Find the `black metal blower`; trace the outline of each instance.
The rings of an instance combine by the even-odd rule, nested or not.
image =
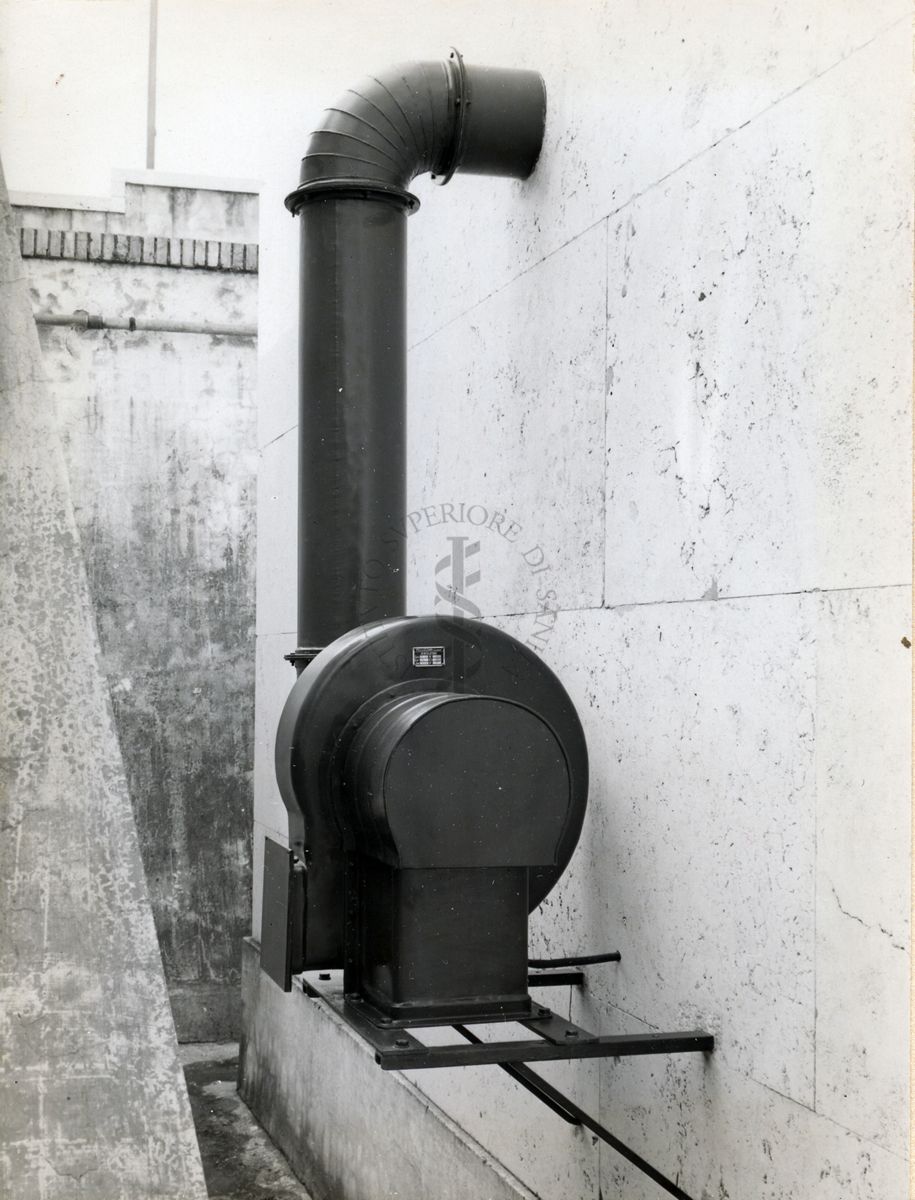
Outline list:
[[[447,61],[396,66],[346,93],[311,137],[299,184],[286,203],[302,220],[299,551],[299,647],[290,657],[300,673],[280,719],[276,745],[277,779],[289,816],[289,848],[266,842],[262,966],[283,988],[301,970],[343,968],[346,998],[382,1024],[407,1025],[533,1016],[528,987],[528,913],[541,902],[567,865],[581,831],[587,796],[587,749],[578,715],[557,677],[528,647],[493,627],[455,617],[405,617],[405,225],[418,203],[405,186],[424,170],[444,184],[456,171],[528,178],[539,155],[545,120],[544,82],[536,72],[466,66],[455,50]]]

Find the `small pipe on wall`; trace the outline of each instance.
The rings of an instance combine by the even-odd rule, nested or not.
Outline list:
[[[34,314],[36,324],[48,326],[67,326],[85,330],[122,330],[132,332],[164,332],[252,338],[257,338],[257,327],[249,325],[227,325],[195,322],[159,321],[133,317],[121,318],[107,318],[78,310],[71,314],[56,314],[39,312]]]

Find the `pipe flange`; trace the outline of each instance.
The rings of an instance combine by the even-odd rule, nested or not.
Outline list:
[[[284,660],[288,662],[299,671],[303,670],[306,667],[320,654],[324,647],[319,646],[311,647],[298,646],[295,650],[283,655]]]
[[[442,168],[437,172],[431,173],[431,179],[440,186],[446,186],[460,166],[463,156],[466,138],[467,111],[471,102],[469,83],[463,57],[456,47],[452,47],[447,63],[449,74],[449,102],[455,113],[454,135]]]
[[[285,206],[295,216],[303,205],[330,195],[338,197],[346,195],[359,199],[383,201],[404,209],[411,215],[421,206],[415,195],[395,185],[367,179],[351,178],[331,178],[311,181],[300,185],[285,198]]]

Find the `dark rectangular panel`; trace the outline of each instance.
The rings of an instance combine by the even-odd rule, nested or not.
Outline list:
[[[294,929],[301,926],[301,918],[296,921],[297,903],[301,905],[304,876],[294,870],[294,854],[287,848],[267,837],[264,842],[264,867],[261,936],[261,967],[275,983],[287,992],[291,990],[291,976],[293,971],[301,968],[301,962],[294,962]]]
[[[396,869],[363,855],[359,862],[361,877],[358,984],[352,987],[390,1018],[420,1023],[430,1019],[516,1015],[531,1016],[532,1006],[527,991],[528,870],[519,867]]]

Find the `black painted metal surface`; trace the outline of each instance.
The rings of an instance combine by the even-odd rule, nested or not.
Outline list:
[[[522,1041],[482,1042],[476,1045],[428,1046],[388,1046],[376,1052],[376,1059],[384,1070],[409,1070],[450,1066],[464,1066],[514,1062],[552,1061],[576,1058],[625,1057],[658,1054],[710,1051],[714,1048],[714,1039],[703,1031],[689,1031],[595,1037],[573,1042]]]
[[[526,179],[532,172],[540,152],[545,121],[546,95],[542,77],[535,71],[467,65],[455,49],[446,61],[399,63],[365,79],[345,93],[324,115],[319,128],[312,133],[302,164],[299,185],[286,200],[287,208],[296,213],[311,196],[332,187],[359,188],[396,196],[417,176],[429,171],[439,183],[447,183],[455,172]]]
[[[580,970],[569,970],[555,971],[550,970],[546,971],[535,971],[528,974],[528,987],[574,986],[579,987],[583,986],[585,982],[584,972]]]
[[[568,812],[569,774],[563,748],[545,720],[519,702],[489,695],[421,690],[381,703],[361,723],[347,754],[343,793],[361,848],[400,869],[553,866]]]
[[[405,189],[412,179],[428,170],[445,183],[455,171],[526,179],[540,153],[545,117],[545,92],[542,78],[534,71],[467,66],[455,50],[447,61],[399,65],[364,81],[327,111],[303,158],[300,184],[286,203],[301,218],[301,241],[298,595],[298,647],[324,646],[357,625],[405,612],[404,534],[396,532],[405,515],[405,279],[406,217],[418,203]],[[299,653],[295,666],[303,670],[307,658]]]
[[[539,959],[533,958],[529,960],[529,966],[536,968],[552,968],[575,967],[621,962],[621,955],[619,951],[611,951],[598,954],[570,956],[545,959]]]
[[[292,974],[301,971],[304,965],[302,949],[303,931],[305,874],[292,852],[267,836],[264,845],[264,866],[261,926],[261,968],[285,991],[290,991]]]
[[[355,963],[346,971],[346,990],[358,993],[376,1008],[379,1015],[404,1026],[428,1021],[529,1015],[533,1009],[527,990],[528,876],[524,867],[397,869],[366,856],[359,861],[360,908],[354,948]]]
[[[312,200],[302,208],[302,250],[300,336],[298,646],[323,647],[356,625],[404,613],[404,539],[394,533],[405,513],[405,213],[402,205],[328,194]]]
[[[495,628],[460,618],[401,617],[353,630],[322,651],[296,682],[281,716],[276,743],[277,780],[290,818],[290,846],[307,868],[306,964],[310,967],[343,966],[345,914],[344,860],[347,850],[382,853],[377,833],[364,819],[365,801],[355,806],[346,790],[347,772],[353,787],[359,756],[347,759],[362,731],[387,704],[410,697],[481,696],[512,703],[537,716],[526,728],[536,731],[543,724],[561,749],[567,777],[563,793],[561,772],[543,778],[551,793],[549,801],[531,795],[516,811],[533,815],[542,821],[556,808],[562,815],[551,863],[536,862],[537,854],[528,857],[528,908],[540,903],[567,865],[579,837],[585,811],[588,782],[587,751],[581,725],[571,700],[550,668],[530,649]],[[469,745],[452,757],[447,787],[443,776],[443,794],[453,802],[437,819],[462,825],[460,837],[466,833],[465,811],[453,807],[460,797],[461,754],[466,760],[466,777],[478,784],[482,780]],[[503,768],[514,769],[524,778],[525,740],[514,743],[505,736],[490,745],[489,756],[504,758]],[[413,648],[439,646],[445,660],[437,666],[414,666]],[[435,780],[429,775],[426,795],[431,795]],[[530,836],[522,827],[519,838]]]

